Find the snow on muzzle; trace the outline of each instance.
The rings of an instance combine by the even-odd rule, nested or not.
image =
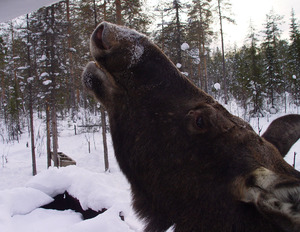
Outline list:
[[[105,73],[97,66],[95,62],[89,62],[86,66],[82,74],[82,81],[87,90],[90,91],[94,92],[95,89],[98,89],[102,87],[103,85],[103,81],[107,78]]]

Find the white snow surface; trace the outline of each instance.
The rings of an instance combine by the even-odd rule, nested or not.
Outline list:
[[[56,0],[1,0],[0,3],[0,22],[6,22],[17,17],[33,12],[44,6],[47,6],[60,1]]]
[[[53,197],[66,191],[71,195],[80,201],[83,210],[92,209],[96,211],[100,211],[104,208],[108,209],[107,211],[95,218],[85,221],[80,220],[70,227],[68,227],[60,231],[76,231],[80,232],[87,231],[134,231],[130,229],[130,218],[128,223],[121,221],[119,215],[121,211],[126,218],[133,214],[130,205],[131,198],[128,184],[124,177],[110,173],[97,173],[81,168],[73,166],[62,168],[51,168],[32,178],[27,184],[27,186],[40,191],[48,195]],[[65,216],[69,217],[71,211],[67,211]],[[54,210],[50,211],[53,215]],[[44,214],[48,214],[45,210]]]
[[[185,42],[181,45],[181,50],[183,50],[184,51],[189,49],[189,45]]]
[[[24,215],[29,213],[35,209],[39,207],[47,204],[53,201],[53,198],[42,192],[33,188],[25,187],[18,187],[20,188],[16,188],[4,190],[0,192],[0,211],[5,214],[6,213],[10,216],[20,215]]]
[[[179,62],[178,64],[177,62],[176,67],[180,69],[182,66]]]
[[[220,90],[221,89],[221,85],[219,83],[215,83],[214,86],[214,87],[216,90]]]
[[[43,85],[48,85],[52,83],[52,81],[50,80],[45,80],[44,82],[43,80]]]
[[[65,192],[66,191],[80,201],[81,205],[84,210],[91,209],[99,211],[106,207],[108,209],[117,205],[121,206],[127,203],[131,201],[130,195],[127,190],[120,189],[120,186],[128,185],[127,181],[123,178],[116,178],[113,174],[105,173],[97,173],[89,171],[85,169],[74,166],[69,166],[69,167],[57,169],[58,168],[50,168],[49,170],[45,171],[34,177],[28,182],[26,186],[37,189],[52,197]],[[123,207],[119,207],[121,212]]]
[[[19,142],[7,143],[0,138],[0,232],[33,232],[50,232],[54,231],[65,232],[73,231],[84,232],[102,231],[107,232],[123,232],[142,231],[143,225],[136,217],[131,206],[131,193],[129,184],[117,165],[113,152],[111,138],[108,136],[110,172],[104,172],[104,165],[101,132],[80,133],[80,128],[76,128],[78,135],[74,135],[74,123],[67,120],[59,123],[59,150],[70,156],[76,161],[78,165],[61,168],[53,168],[47,169],[46,165],[45,126],[44,120],[38,119],[35,114],[36,158],[38,174],[32,178],[30,145],[28,148],[26,143],[30,144],[30,138],[28,134],[23,134]],[[38,208],[53,201],[53,197],[66,191],[79,200],[83,209],[91,209],[98,211],[106,207],[107,211],[92,219],[83,220],[82,215],[71,210],[61,211]],[[88,140],[91,144],[91,153],[88,153]],[[119,213],[125,216],[125,221],[120,220]],[[78,119],[77,126],[83,123]],[[1,131],[1,119],[0,121],[0,133]]]

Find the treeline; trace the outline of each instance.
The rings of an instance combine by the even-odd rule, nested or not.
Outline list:
[[[280,27],[283,22],[283,17],[272,11],[266,15],[266,19],[263,24],[264,30],[259,33],[250,22],[248,35],[245,35],[245,44],[241,47],[226,45],[232,49],[224,50],[223,35],[223,26],[224,20],[234,23],[234,19],[230,17],[230,3],[225,0],[221,1],[203,0],[194,0],[182,5],[178,1],[168,4],[164,4],[158,9],[161,17],[160,28],[155,31],[154,39],[180,69],[184,73],[201,88],[226,103],[230,99],[235,99],[245,110],[251,116],[264,116],[266,111],[277,112],[283,105],[286,107],[290,103],[300,106],[300,38],[299,25],[292,8],[290,18],[290,37],[288,41],[281,39],[281,31]],[[217,33],[220,47],[212,50],[211,44]],[[221,27],[212,29],[212,24],[217,21]],[[187,20],[182,21],[183,17]]]
[[[33,112],[37,113],[38,117],[46,118],[48,166],[51,166],[51,157],[57,167],[58,132],[57,130],[58,116],[62,121],[66,116],[75,122],[81,117],[87,117],[92,112],[99,115],[99,123],[103,128],[104,148],[107,152],[105,136],[105,111],[97,103],[82,90],[81,75],[84,67],[91,58],[89,51],[89,39],[92,32],[98,23],[103,20],[121,24],[128,21],[128,25],[142,32],[146,32],[146,27],[149,23],[141,8],[139,1],[118,1],[74,0],[65,0],[47,7],[42,8],[37,11],[15,20],[1,25],[0,38],[0,136],[3,143],[12,140],[18,140],[20,134],[28,130],[31,134],[33,165],[33,174],[36,174],[35,162],[34,129]],[[77,112],[82,108],[86,109],[83,115]],[[88,124],[90,119],[81,119]]]
[[[275,110],[282,106],[282,99],[289,95],[289,100],[298,105],[300,104],[300,38],[299,25],[292,10],[290,18],[290,41],[280,39],[282,17],[273,12],[268,13],[264,25],[263,38],[260,39],[254,27],[250,25],[246,43],[242,48],[234,47],[228,51],[224,49],[223,34],[223,21],[235,22],[230,16],[230,4],[228,0],[188,0],[183,3],[179,0],[165,1],[153,8],[149,8],[146,3],[138,0],[64,0],[15,20],[1,24],[0,35],[0,116],[5,125],[9,139],[17,139],[25,125],[30,125],[33,113],[48,115],[48,125],[51,130],[52,140],[54,151],[57,144],[57,116],[61,117],[70,116],[74,121],[78,120],[78,109],[83,108],[95,113],[101,112],[102,121],[105,121],[105,112],[97,103],[82,90],[81,75],[84,66],[91,58],[89,52],[89,38],[93,30],[99,22],[104,20],[133,28],[151,37],[171,59],[183,73],[187,75],[196,85],[219,99],[224,99],[225,103],[231,98],[235,98],[251,115],[264,115],[265,110],[270,109]],[[220,42],[220,48],[212,49],[211,44],[217,35]],[[212,28],[217,21],[219,28]]]

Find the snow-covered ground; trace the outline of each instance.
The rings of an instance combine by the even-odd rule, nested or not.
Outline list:
[[[120,170],[114,157],[111,140],[108,136],[110,172],[104,172],[104,165],[101,132],[75,134],[73,124],[66,121],[59,124],[59,150],[70,156],[76,161],[77,165],[59,169],[53,168],[47,169],[47,163],[45,149],[45,129],[43,120],[35,120],[35,127],[37,158],[36,157],[38,176],[32,177],[31,157],[30,138],[27,133],[23,134],[19,142],[7,144],[0,141],[0,232],[32,231],[43,232],[57,231],[66,232],[72,231],[85,232],[101,231],[110,232],[142,231],[142,224],[135,216],[131,207],[130,186]],[[81,201],[81,207],[85,210],[89,208],[97,211],[106,208],[105,212],[94,218],[87,220],[83,220],[80,214],[70,210],[63,211],[43,209],[39,207],[50,203],[56,195],[64,193],[66,191]],[[88,152],[88,140],[90,140],[91,148],[91,153]],[[120,212],[125,218],[125,222],[120,219]]]
[[[110,172],[104,172],[104,167],[101,132],[74,134],[74,125],[67,121],[60,122],[59,127],[60,134],[59,139],[59,150],[70,156],[76,161],[77,165],[59,169],[53,168],[47,169],[46,165],[45,140],[45,129],[43,120],[35,119],[35,127],[38,176],[32,177],[31,160],[31,148],[26,145],[31,143],[27,133],[23,134],[20,141],[8,144],[0,141],[0,232],[7,232],[47,232],[53,231],[66,232],[70,231],[87,232],[99,231],[110,232],[142,231],[142,222],[137,219],[131,207],[130,186],[120,170],[114,157],[111,139],[108,137]],[[105,212],[92,219],[83,220],[81,215],[71,210],[61,211],[38,208],[41,206],[50,203],[57,194],[61,194],[66,191],[79,200],[83,209],[92,209],[97,211],[106,208]],[[285,114],[280,113],[259,119],[255,118],[250,121],[254,129],[262,134],[273,120]],[[300,152],[300,141],[291,148],[286,160],[292,165],[294,152]],[[226,107],[237,116],[242,113],[234,104]],[[300,168],[300,156],[296,163],[296,168]],[[91,153],[88,152],[88,139],[91,144]],[[125,216],[125,222],[120,219],[120,213]]]

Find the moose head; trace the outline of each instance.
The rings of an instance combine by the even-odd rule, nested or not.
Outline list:
[[[133,30],[105,22],[96,28],[91,37],[90,47],[94,62],[89,62],[83,73],[83,82],[87,90],[93,94],[104,106],[108,113],[115,154],[121,169],[131,184],[133,200],[133,206],[137,213],[146,223],[145,232],[162,232],[173,226],[176,232],[206,231],[215,232],[300,231],[300,173],[286,163],[276,146],[266,140],[271,133],[266,131],[266,139],[256,134],[248,123],[230,113],[209,95],[190,82],[174,65],[156,45],[145,36]],[[279,134],[276,141],[280,143]],[[300,121],[297,114],[295,120]]]

